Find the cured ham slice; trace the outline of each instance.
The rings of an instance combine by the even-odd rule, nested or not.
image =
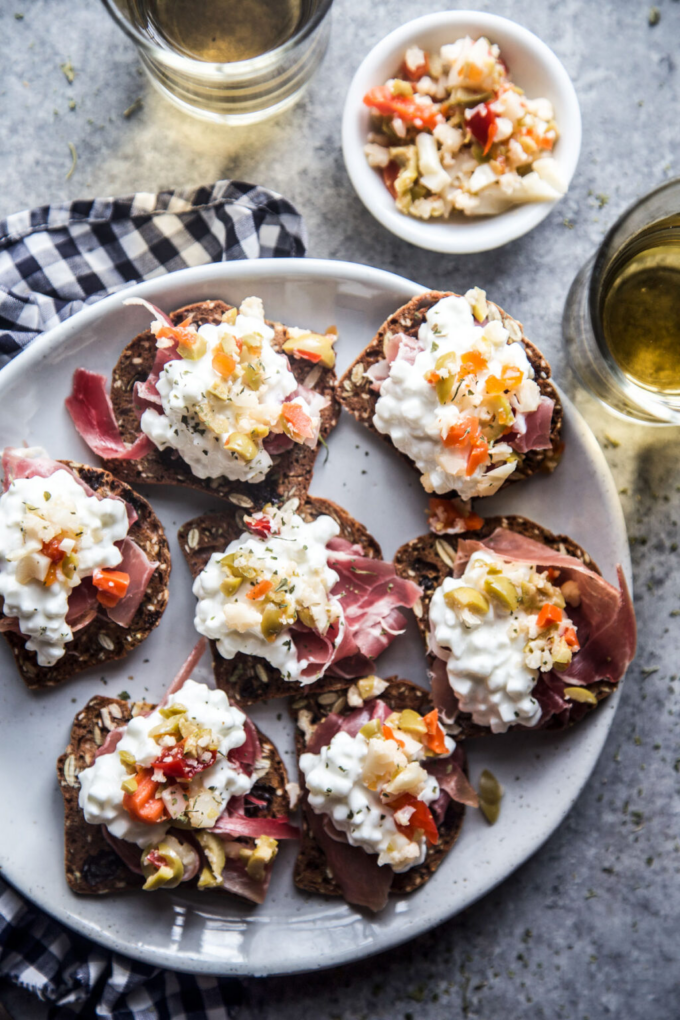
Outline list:
[[[324,815],[316,815],[306,802],[303,808],[305,817],[316,840],[322,849],[334,878],[340,887],[344,898],[350,903],[378,912],[386,906],[394,874],[391,867],[378,865],[376,855],[366,853],[362,848],[353,846],[343,840],[330,836],[326,829]]]
[[[383,382],[389,377],[390,367],[398,357],[410,364],[414,364],[417,356],[423,348],[418,338],[402,333],[392,334],[385,344],[385,358],[373,364],[366,373],[372,381],[371,388],[376,392],[380,392]]]
[[[127,446],[123,441],[115,416],[110,396],[107,391],[107,378],[103,375],[80,368],[74,374],[71,395],[64,401],[77,430],[90,449],[98,456],[104,459],[121,459],[138,460],[150,453],[155,447],[149,438],[141,433],[131,446]]]
[[[208,831],[218,835],[245,836],[256,838],[263,836],[268,836],[278,840],[283,839],[298,839],[300,834],[299,829],[291,824],[287,817],[273,817],[269,818],[249,817],[243,814],[234,814],[224,813],[218,820],[215,826]]]
[[[130,579],[127,592],[117,605],[107,610],[109,618],[120,626],[127,628],[132,621],[147,590],[149,581],[159,564],[155,561],[150,562],[144,551],[130,538],[126,537],[119,545],[122,555],[122,560],[116,569],[128,574]]]
[[[545,396],[541,396],[539,406],[536,410],[523,416],[524,424],[524,431],[514,430],[504,438],[517,453],[527,453],[533,450],[549,449],[552,447],[551,434],[552,416],[555,404],[554,400]]]

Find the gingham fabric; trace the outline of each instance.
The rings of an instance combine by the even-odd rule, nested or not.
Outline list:
[[[109,1020],[228,1020],[230,1007],[241,1000],[241,987],[239,981],[175,973],[158,969],[103,950],[87,940],[76,935],[24,901],[0,879],[0,977],[8,979],[50,1003],[49,1020],[89,1020],[94,1017]]]
[[[9,360],[39,334],[51,328],[88,304],[141,280],[148,280],[182,268],[235,259],[305,255],[306,237],[301,217],[289,202],[275,193],[246,183],[225,180],[195,189],[135,194],[127,197],[75,201],[17,213],[0,222],[0,366]]]
[[[242,182],[222,181],[201,188],[67,203],[16,213],[0,224],[0,365],[5,363],[40,334],[88,304],[143,279],[151,279],[181,268],[234,259],[305,255],[306,241],[304,226],[295,208],[278,194]],[[74,934],[26,902],[0,878],[0,977],[31,991],[50,1004],[49,1020],[100,1017],[110,1020],[227,1020],[229,1006],[240,1000],[239,982],[168,972],[108,952]]]

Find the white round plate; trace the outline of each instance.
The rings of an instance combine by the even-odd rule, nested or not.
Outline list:
[[[146,490],[167,531],[174,555],[170,602],[159,628],[124,661],[87,673],[54,690],[27,692],[4,642],[0,650],[0,773],[24,779],[5,783],[0,848],[3,875],[19,890],[65,924],[111,949],[171,969],[222,974],[260,975],[310,970],[352,961],[407,940],[467,907],[522,864],[560,824],[593,770],[613,718],[617,697],[613,696],[583,724],[559,736],[528,733],[478,741],[470,746],[471,778],[475,784],[483,767],[490,767],[506,789],[499,822],[491,829],[477,811],[469,810],[460,840],[431,881],[413,896],[395,899],[378,917],[357,911],[340,900],[303,895],[293,887],[294,844],[283,844],[266,904],[254,909],[227,895],[187,892],[79,897],[70,892],[63,875],[62,802],[54,762],[66,746],[73,715],[94,694],[158,699],[195,642],[190,576],[176,540],[177,527],[192,516],[224,504],[188,490],[153,487]],[[286,323],[317,328],[339,326],[338,362],[340,371],[361,351],[388,314],[424,288],[387,272],[344,262],[278,259],[220,264],[178,272],[109,297],[46,334],[0,372],[0,438],[3,444],[43,444],[54,457],[93,460],[75,431],[63,405],[76,366],[109,373],[124,345],[149,323],[144,308],[122,306],[123,296],[139,295],[169,310],[194,301],[218,297],[235,304],[253,293],[263,298],[267,314]],[[553,477],[534,477],[484,504],[490,512],[521,512],[556,531],[567,532],[594,552],[606,578],[614,580],[617,561],[631,573],[625,527],[613,481],[593,435],[570,403],[565,401],[565,458]],[[415,475],[378,439],[345,414],[330,440],[328,460],[320,455],[311,491],[341,503],[379,538],[386,556],[424,530],[426,498]],[[380,674],[397,673],[425,685],[424,655],[412,620],[408,631],[379,662]],[[278,745],[295,779],[292,726],[284,699],[251,709],[252,717]],[[206,663],[196,679],[211,676]]]
[[[567,184],[571,181],[578,161],[581,142],[581,116],[575,89],[563,65],[553,51],[528,29],[504,17],[478,11],[454,11],[448,10],[422,16],[399,27],[379,42],[364,59],[351,82],[344,106],[342,125],[342,147],[346,168],[356,192],[370,213],[393,234],[421,248],[442,253],[474,253],[496,248],[524,235],[538,225],[551,211],[556,202],[540,202],[517,206],[495,216],[475,217],[458,216],[447,220],[419,220],[399,212],[378,171],[369,166],[363,151],[370,128],[370,113],[362,98],[370,88],[384,84],[398,70],[408,46],[417,45],[430,52],[467,35],[476,38],[482,36],[499,45],[502,57],[509,67],[512,81],[524,89],[529,99],[548,98],[553,105],[560,135],[554,154]]]

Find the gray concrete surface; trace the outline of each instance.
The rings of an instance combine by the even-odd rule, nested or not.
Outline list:
[[[413,16],[447,5],[431,0],[336,0],[331,47],[311,90],[299,105],[278,120],[255,128],[223,130],[195,122],[166,105],[144,80],[133,48],[93,0],[0,0],[0,31],[5,51],[0,76],[0,215],[50,201],[206,182],[228,176],[261,183],[285,193],[306,216],[310,255],[363,262],[402,273],[433,287],[481,286],[518,317],[551,358],[557,379],[573,392],[561,344],[560,317],[570,280],[626,204],[678,171],[680,2],[656,0],[661,22],[649,26],[649,3],[637,0],[503,0],[478,6],[514,18],[536,32],[557,52],[576,84],[584,121],[583,151],[569,195],[535,232],[495,253],[469,257],[444,257],[420,251],[390,236],[364,211],[344,172],[338,139],[345,87],[364,54],[385,33]],[[678,431],[625,425],[577,392],[576,399],[603,446],[620,489],[632,543],[641,644],[608,742],[593,777],[565,823],[538,854],[495,892],[454,920],[397,951],[332,973],[248,982],[238,1020],[441,1020],[452,1017],[582,1020],[675,1020],[680,1012],[678,795],[680,768],[678,632],[680,628]],[[3,990],[14,1016],[32,1020],[43,1015],[41,1006]],[[68,181],[69,141],[77,148],[78,166]],[[77,74],[70,86],[59,67],[70,58]],[[129,119],[122,114],[140,96],[144,105]]]

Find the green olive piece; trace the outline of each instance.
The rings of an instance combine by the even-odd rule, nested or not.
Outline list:
[[[315,629],[317,625],[313,613],[309,607],[299,606],[297,609],[297,614],[300,621],[311,629]]]
[[[63,574],[66,579],[71,580],[74,576],[78,566],[78,558],[74,551],[64,556],[61,562],[60,567]]]
[[[445,370],[453,371],[456,367],[458,356],[454,351],[450,351],[443,354],[438,357],[435,363],[435,371],[438,372]]]
[[[230,307],[222,316],[222,322],[233,326],[236,322],[238,314],[238,309],[235,307]]]
[[[201,874],[198,884],[198,888],[211,887],[222,884],[222,874],[226,861],[224,842],[214,834],[199,829],[195,831],[195,836],[198,840],[209,864],[208,875]]]
[[[551,652],[553,663],[553,668],[559,671],[563,671],[567,669],[572,660],[572,652],[567,643],[563,638],[559,638],[554,644]]]
[[[480,803],[480,807],[487,820],[490,824],[494,824],[498,819],[500,812],[500,807],[503,794],[502,787],[494,775],[487,768],[481,773],[478,792]]]
[[[231,597],[238,591],[243,581],[243,578],[231,575],[225,578],[220,585],[220,592],[226,597]]]
[[[253,460],[258,454],[258,446],[251,438],[243,433],[235,432],[229,436],[224,445],[225,449],[235,453],[244,461],[249,462]]]
[[[454,610],[458,609],[460,610],[467,609],[477,614],[482,615],[488,613],[490,606],[486,596],[472,587],[460,586],[444,593],[444,600],[447,606]]]
[[[519,600],[517,591],[513,583],[506,577],[502,575],[495,576],[487,576],[484,582],[484,587],[487,593],[495,599],[505,608],[511,612],[513,612],[517,609]]]
[[[158,710],[160,715],[165,719],[168,719],[174,716],[186,713],[187,709],[183,704],[176,702],[171,705],[164,706]]]
[[[245,385],[252,390],[256,390],[260,388],[264,379],[263,372],[250,363],[245,365],[242,378]]]
[[[182,358],[193,361],[200,360],[205,354],[207,350],[207,342],[205,337],[197,333],[192,336],[191,343],[185,343],[180,340],[178,344],[177,351]]]
[[[359,732],[368,740],[374,737],[382,735],[382,725],[380,719],[374,718],[362,726]]]
[[[184,866],[178,854],[166,842],[161,842],[156,848],[150,847],[142,854],[141,863],[143,873],[146,879],[143,890],[150,891],[160,887],[173,888],[179,884],[184,874]],[[155,848],[166,863],[160,869],[148,861],[148,856]]]
[[[149,732],[149,736],[153,739],[158,737],[170,735],[173,736],[179,736],[180,732],[180,721],[184,718],[183,714],[175,714],[161,723],[153,727]]]
[[[266,640],[270,643],[274,641],[284,628],[284,614],[282,610],[274,604],[267,604],[262,614],[261,631]]]
[[[454,398],[457,389],[460,383],[456,375],[450,375],[439,380],[435,387],[439,403],[443,405],[451,402]]]
[[[258,575],[256,568],[243,564],[236,564],[237,553],[231,553],[224,556],[220,559],[220,565],[223,569],[227,569],[235,576],[243,579],[254,580]]]
[[[334,334],[323,335],[310,332],[301,336],[292,338],[286,341],[283,346],[283,351],[287,354],[302,356],[311,355],[311,359],[327,368],[334,367],[336,359],[333,344],[337,338]]]

